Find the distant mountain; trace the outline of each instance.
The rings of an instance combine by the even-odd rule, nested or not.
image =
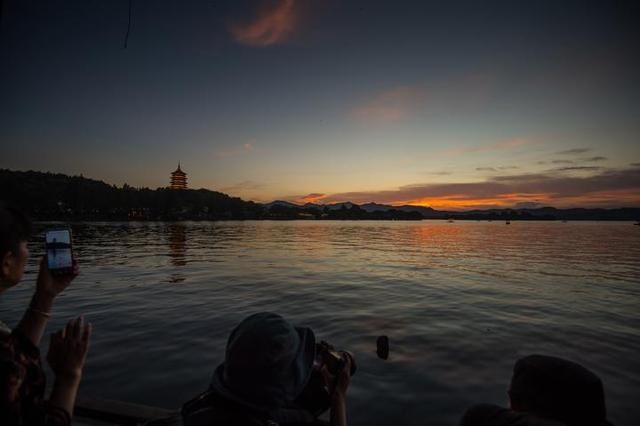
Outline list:
[[[365,203],[359,206],[367,212],[383,211],[394,210],[406,212],[417,212],[421,213],[425,217],[429,217],[440,216],[443,214],[440,214],[430,207],[409,205],[396,206],[374,203],[376,202]]]
[[[320,208],[324,207],[322,205],[309,202],[307,203],[306,203],[301,207],[306,208]]]
[[[403,213],[417,213],[424,219],[445,219],[470,220],[600,220],[640,220],[640,208],[595,209],[583,208],[561,209],[550,207],[507,209],[495,209],[460,211],[439,211],[430,207],[409,205],[395,206],[371,202],[360,205],[350,202],[336,203],[323,205],[308,203],[304,205],[299,205],[284,201],[277,201],[265,205],[268,209],[271,204],[290,207],[300,213],[311,210],[333,212],[356,209],[368,214],[369,216],[358,214],[364,218],[373,218],[390,217],[394,214],[384,216],[380,214],[388,212]],[[334,213],[330,217],[337,217]]]
[[[438,217],[442,216],[442,212],[438,212],[432,208],[423,206],[404,205],[400,206],[394,208],[401,211],[409,212],[413,212],[413,211],[421,213],[423,216],[427,217],[432,218],[437,216]]]
[[[350,202],[346,202],[330,204],[325,204],[307,203],[302,205],[280,200],[276,200],[269,203],[263,204],[265,207],[270,208],[273,206],[284,206],[294,208],[317,208],[322,209],[326,208],[329,210],[336,210],[344,208],[349,209],[356,204]]]
[[[381,211],[385,211],[394,209],[394,207],[390,205],[379,204],[374,202],[364,204],[360,205],[361,206],[359,207],[368,212]]]
[[[295,204],[291,202],[280,200],[276,200],[262,205],[268,209],[269,209],[275,206],[281,206],[293,208],[298,208],[302,207],[302,206]]]
[[[344,202],[340,203],[337,203],[324,205],[323,207],[327,207],[330,210],[336,210],[344,208],[348,209],[352,208],[355,204],[351,202]]]

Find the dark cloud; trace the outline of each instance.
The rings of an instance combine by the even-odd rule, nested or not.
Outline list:
[[[572,149],[561,151],[559,151],[558,154],[567,155],[578,154],[582,154],[591,151],[591,149],[589,148],[574,148],[576,149]]]
[[[554,160],[550,162],[553,164],[571,164],[575,163],[571,160]]]
[[[603,156],[596,156],[588,158],[582,160],[585,162],[593,162],[604,161],[608,160],[608,158]]]
[[[494,172],[508,170],[515,170],[520,168],[517,166],[499,166],[497,167],[478,167],[477,166],[476,171],[485,171]]]
[[[640,163],[631,163],[631,166],[636,167],[640,167]]]
[[[554,169],[551,170],[553,171],[595,171],[604,169],[602,167],[592,166],[573,166],[571,167],[565,167]]]
[[[427,174],[433,175],[442,176],[452,175],[454,173],[450,171],[435,171],[433,172],[428,172]]]
[[[519,175],[511,175],[497,176],[492,179],[499,182],[512,182],[523,181],[542,180],[546,179],[548,175],[542,174],[523,174]]]

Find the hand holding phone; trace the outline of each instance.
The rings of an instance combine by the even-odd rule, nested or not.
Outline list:
[[[79,273],[77,262],[75,262],[72,250],[72,246],[71,233],[69,229],[55,229],[46,232],[45,239],[45,246],[46,254],[41,263],[37,284],[38,291],[55,296],[64,290]]]

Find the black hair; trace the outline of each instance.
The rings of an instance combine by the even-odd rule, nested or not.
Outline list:
[[[0,201],[0,260],[9,252],[16,252],[20,242],[28,241],[31,235],[31,222],[27,215],[19,208],[2,201]]]
[[[541,417],[557,420],[571,426],[606,425],[606,409],[603,384],[599,377],[581,365],[564,359],[548,356],[533,354],[520,359],[515,363],[510,389],[510,395],[513,402],[520,406],[522,411],[529,411]]]

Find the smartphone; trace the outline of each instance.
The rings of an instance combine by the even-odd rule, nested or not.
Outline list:
[[[70,229],[66,228],[64,229],[54,229],[46,231],[45,242],[45,248],[47,256],[47,265],[52,274],[59,275],[71,274],[73,270],[73,264],[72,241]]]

